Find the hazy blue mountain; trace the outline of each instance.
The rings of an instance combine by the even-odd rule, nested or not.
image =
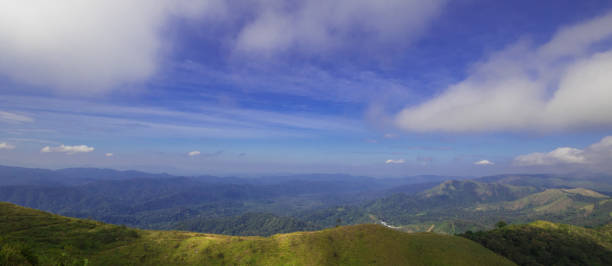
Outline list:
[[[397,192],[415,193],[431,187],[436,183],[420,184],[413,183],[423,177],[386,179],[335,174],[311,174],[276,176],[265,176],[257,178],[225,177],[208,176],[182,177],[163,174],[153,174],[135,171],[119,171],[107,169],[83,168],[75,168],[56,170],[34,169],[14,167],[0,167],[0,200],[65,215],[84,218],[92,218],[112,223],[123,224],[145,228],[173,228],[175,223],[199,217],[220,222],[252,212],[267,213],[279,216],[296,215],[305,211],[325,208],[339,204],[346,205],[358,204]],[[284,223],[280,223],[278,230],[284,228]],[[427,179],[437,179],[429,175]]]
[[[117,171],[108,169],[78,168],[51,170],[10,167],[0,167],[0,200],[73,217],[90,218],[116,224],[123,224],[142,228],[163,229],[189,228],[189,230],[236,234],[267,234],[351,224],[379,222],[384,221],[393,225],[402,225],[409,230],[423,231],[435,224],[437,232],[457,232],[478,228],[488,228],[499,220],[528,222],[534,219],[547,219],[560,222],[574,222],[585,225],[596,225],[608,221],[607,211],[612,204],[606,196],[587,190],[560,190],[585,185],[605,190],[607,183],[595,177],[578,177],[574,179],[550,175],[504,175],[470,179],[438,181],[444,177],[436,176],[420,176],[396,178],[377,178],[336,174],[309,174],[274,176],[264,176],[257,178],[205,176],[185,177],[129,171]],[[541,210],[559,210],[554,212]]]
[[[50,186],[73,185],[79,185],[88,183],[93,181],[106,180],[122,180],[138,178],[149,178],[153,179],[160,178],[168,178],[173,177],[167,174],[155,174],[136,171],[121,171],[109,169],[87,168],[71,168],[56,170],[17,167],[5,166],[0,166],[0,186],[23,185]]]
[[[577,188],[577,187],[590,189],[605,194],[612,195],[612,176],[603,174],[599,175],[562,175],[540,174],[511,174],[507,175],[499,175],[483,177],[475,179],[476,181],[488,183],[493,183],[506,184],[518,186],[530,186],[542,189],[549,188]]]

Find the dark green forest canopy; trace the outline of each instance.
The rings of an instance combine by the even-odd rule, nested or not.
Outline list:
[[[477,242],[497,253],[510,259],[520,265],[612,265],[612,224],[595,229],[582,228],[577,226],[550,223],[550,222],[539,221],[529,224],[504,226],[495,230],[475,232],[470,231],[459,235]]]

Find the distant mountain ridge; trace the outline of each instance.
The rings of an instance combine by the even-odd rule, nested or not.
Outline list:
[[[161,174],[151,174],[135,171],[117,171],[109,169],[79,168],[56,170],[33,169],[14,167],[0,167],[0,200],[74,217],[88,218],[147,229],[185,229],[207,232],[219,232],[238,235],[249,234],[267,235],[298,230],[307,230],[362,223],[382,223],[408,231],[430,231],[453,234],[471,230],[490,229],[499,220],[522,223],[540,219],[591,226],[599,225],[611,221],[612,203],[606,191],[612,180],[599,176],[581,176],[574,179],[566,176],[548,175],[501,175],[471,179],[451,180],[438,176],[420,176],[400,178],[376,178],[338,174],[313,174],[274,176],[253,178],[202,176],[184,177]]]
[[[501,183],[488,183],[471,180],[448,180],[430,189],[414,194],[397,193],[365,203],[357,207],[347,208],[352,212],[338,211],[331,208],[327,211],[328,216],[345,221],[354,222],[385,222],[406,231],[432,231],[444,233],[459,233],[469,230],[477,230],[490,229],[498,220],[521,223],[542,219],[593,226],[603,224],[612,221],[612,199],[606,195],[585,188],[552,188],[528,186],[519,186]],[[307,216],[303,219],[313,220]],[[320,214],[315,216],[322,219]]]
[[[488,176],[474,179],[475,181],[487,183],[493,183],[506,184],[518,186],[529,186],[541,188],[574,188],[579,187],[589,189],[612,196],[612,176],[608,175],[591,175],[571,176],[563,175],[541,174],[524,174],[522,175],[510,174],[508,175],[504,175]]]
[[[539,190],[533,187],[522,187],[498,183],[484,183],[471,180],[457,181],[459,180],[448,180],[433,188],[421,193],[420,196],[423,199],[437,199],[437,201],[447,200],[453,203],[459,205],[464,203],[483,202],[503,201],[516,199],[536,192]]]
[[[135,171],[117,171],[109,169],[75,168],[56,170],[35,169],[1,166],[0,171],[0,200],[74,217],[91,218],[117,224],[124,224],[142,228],[171,229],[180,226],[182,221],[202,219],[211,222],[221,223],[248,213],[270,214],[280,217],[287,217],[307,210],[341,204],[352,204],[373,199],[386,194],[396,186],[402,186],[403,191],[420,191],[426,187],[412,184],[411,178],[384,179],[346,175],[320,174],[263,177],[259,178],[218,177],[212,176],[183,177],[164,174],[152,174]],[[276,230],[261,229],[260,233],[265,234],[286,231],[282,222]],[[200,230],[218,228],[215,226],[199,226]],[[292,227],[297,230],[301,227]]]

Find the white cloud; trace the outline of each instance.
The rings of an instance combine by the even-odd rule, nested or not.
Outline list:
[[[86,153],[94,151],[94,148],[83,145],[67,146],[62,144],[62,145],[55,147],[46,146],[40,150],[42,153],[57,152],[66,153],[72,155],[72,154],[81,153]]]
[[[393,160],[395,159],[388,159],[390,160],[386,160],[385,164],[401,164],[405,163],[405,160],[403,159],[399,159]]]
[[[473,163],[475,164],[473,165],[494,165],[494,163],[488,160],[481,160]]]
[[[600,126],[612,126],[612,105],[608,103],[612,95],[612,50],[602,51],[596,45],[603,41],[612,39],[612,12],[605,15],[577,25],[559,30],[549,42],[537,47],[525,41],[521,41],[491,56],[487,60],[473,66],[465,80],[451,86],[441,94],[419,105],[406,108],[396,116],[396,123],[399,127],[409,131],[451,131],[455,132],[517,130],[533,129],[538,130],[558,130]]]
[[[5,142],[0,142],[0,150],[6,149],[7,150],[11,150],[15,148],[15,146],[7,143]]]
[[[112,153],[106,153],[105,156],[107,157],[111,157],[115,155]]]
[[[27,0],[23,1],[0,1],[0,59],[0,74],[22,83],[57,88],[64,93],[89,95],[103,93],[129,83],[144,81],[157,71],[160,64],[171,50],[171,42],[163,33],[168,22],[175,18],[196,18],[202,22],[203,32],[212,27],[223,28],[227,36],[220,36],[240,54],[256,55],[277,53],[289,50],[311,53],[355,45],[355,36],[359,36],[358,44],[394,43],[412,40],[422,32],[430,20],[438,15],[447,0],[339,0],[335,1],[317,0],[294,1],[278,0],[243,0],[233,1],[211,0],[140,0],[122,1],[118,0],[90,1],[60,0],[52,1]]]
[[[192,151],[187,154],[190,156],[196,156],[201,154],[201,152],[196,150],[197,151]]]
[[[65,91],[86,94],[103,92],[118,84],[140,81],[147,78],[156,71],[165,44],[160,32],[165,22],[173,16],[185,17],[222,10],[222,1],[214,0],[201,1],[185,0],[162,0],[158,1],[140,0],[123,1],[119,0],[89,1],[61,0],[52,1],[27,0],[23,1],[0,1],[0,59],[0,73],[18,81],[48,87],[58,87]]]
[[[514,160],[514,164],[521,166],[539,166],[562,165],[569,165],[591,167],[600,169],[610,167],[608,162],[612,161],[612,136],[607,136],[598,142],[589,146],[585,149],[581,149],[569,147],[564,147],[558,148],[546,153],[538,152],[517,156]]]
[[[565,147],[561,147],[547,153],[543,153],[537,152],[519,156],[515,158],[515,163],[519,165],[552,165],[562,163],[585,163],[586,159],[584,155],[584,151],[575,148]]]
[[[240,30],[236,43],[236,49],[241,52],[260,54],[277,53],[292,49],[307,52],[316,52],[334,49],[349,45],[356,47],[355,33],[360,36],[359,44],[372,43],[386,43],[396,41],[401,38],[413,39],[423,30],[430,20],[438,14],[447,0],[338,0],[334,1],[320,0],[310,0],[300,1],[290,4],[285,1],[277,0],[255,1],[255,5],[251,9],[254,14],[249,15],[254,18]]]
[[[0,77],[5,76],[20,83],[37,85],[41,88],[53,88],[67,94],[95,95],[146,80],[159,70],[161,64],[172,50],[172,40],[163,35],[168,22],[176,18],[194,18],[202,25],[201,34],[207,34],[212,29],[224,29],[219,41],[237,54],[251,56],[270,55],[291,50],[299,53],[318,54],[323,51],[337,51],[346,48],[357,49],[361,46],[381,44],[391,47],[408,43],[417,38],[433,18],[438,15],[448,0],[339,0],[335,1],[317,0],[292,1],[280,0],[241,0],[233,1],[211,0],[142,0],[122,1],[118,0],[92,1],[59,0],[54,1],[27,0],[23,1],[0,1],[0,59]],[[350,85],[351,93],[337,93],[341,95],[360,95]],[[299,69],[298,76],[303,78],[305,69]],[[236,75],[230,75],[232,80],[237,80]],[[274,84],[284,89],[289,86]]]
[[[15,122],[20,123],[29,122],[33,122],[34,120],[33,118],[23,115],[12,113],[8,112],[0,111],[0,121],[9,122]]]

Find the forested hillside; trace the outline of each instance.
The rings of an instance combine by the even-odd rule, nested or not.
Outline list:
[[[388,179],[341,175],[316,175],[276,176],[253,178],[201,176],[197,177],[182,177],[137,172],[87,168],[56,170],[32,169],[0,166],[0,200],[72,217],[97,219],[104,222],[147,229],[175,229],[236,235],[263,235],[312,230],[337,226],[367,223],[385,224],[410,232],[428,231],[451,234],[472,231],[491,229],[497,221],[504,220],[510,223],[526,223],[540,219],[586,226],[598,226],[611,222],[612,202],[605,189],[612,181],[599,177],[577,177],[573,179],[548,175],[500,176],[463,180],[433,181],[443,179],[436,176],[422,176]],[[571,186],[582,183],[598,189],[597,182],[604,191]]]
[[[17,265],[133,265],[225,265],[229,264],[270,265],[290,264],[295,265],[482,265],[514,265],[510,261],[471,241],[464,238],[425,233],[409,234],[386,228],[379,225],[364,225],[341,227],[319,231],[275,235],[267,238],[259,237],[240,237],[172,231],[155,231],[139,230],[92,221],[59,216],[6,203],[0,203],[0,264]]]
[[[584,228],[570,225],[558,224],[542,221],[538,221],[530,224],[504,226],[500,223],[500,228],[484,232],[466,232],[462,236],[477,242],[497,253],[506,257],[521,265],[612,265],[612,224],[594,229]]]

